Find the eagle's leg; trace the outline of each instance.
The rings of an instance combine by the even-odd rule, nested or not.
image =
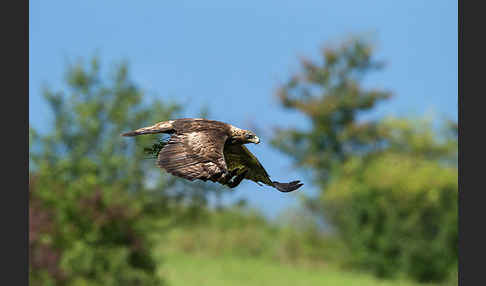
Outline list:
[[[248,171],[249,170],[245,170],[244,172],[236,176],[232,182],[231,181],[227,183],[227,186],[231,188],[238,186],[245,177]]]
[[[224,185],[225,185],[236,175],[239,170],[239,168],[237,168],[225,173],[222,173],[218,181],[220,183]]]

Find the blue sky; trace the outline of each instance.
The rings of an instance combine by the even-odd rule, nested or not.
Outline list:
[[[280,108],[274,94],[277,85],[299,69],[298,56],[319,59],[319,49],[326,43],[336,43],[350,35],[358,33],[371,35],[376,45],[376,57],[388,63],[383,71],[368,76],[366,86],[387,88],[396,94],[391,101],[382,105],[373,113],[377,116],[390,115],[421,115],[428,113],[457,120],[458,56],[457,1],[239,1],[58,1],[29,0],[29,123],[43,132],[51,127],[50,113],[41,97],[41,87],[45,82],[54,88],[60,88],[66,63],[81,57],[86,59],[95,54],[99,55],[105,68],[117,61],[126,59],[130,63],[132,78],[150,94],[163,98],[172,98],[187,104],[186,116],[196,116],[202,106],[208,105],[213,119],[225,121],[245,129],[251,121],[263,129],[263,144],[250,146],[275,180],[301,179],[306,183],[301,191],[313,193],[313,187],[303,173],[292,169],[290,159],[269,147],[267,134],[276,126],[305,126],[305,119],[298,114],[288,112]],[[298,194],[282,194],[270,188],[262,188],[251,182],[244,182],[229,200],[244,198],[271,217],[287,207],[295,205]]]

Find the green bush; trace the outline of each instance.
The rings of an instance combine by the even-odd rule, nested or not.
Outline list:
[[[434,160],[389,152],[365,159],[355,158],[344,165],[341,176],[337,180],[333,181],[322,195],[326,215],[336,228],[343,240],[353,253],[350,259],[353,264],[373,270],[378,276],[389,277],[404,273],[420,281],[439,281],[445,279],[457,261],[457,215],[458,179],[457,168],[443,165]]]
[[[151,244],[148,238],[148,223],[143,214],[143,206],[140,199],[126,193],[115,186],[111,188],[98,188],[95,181],[77,180],[68,185],[65,185],[46,177],[34,177],[30,180],[29,199],[30,225],[30,267],[31,285],[158,285],[162,284],[156,274],[156,264],[151,253]]]

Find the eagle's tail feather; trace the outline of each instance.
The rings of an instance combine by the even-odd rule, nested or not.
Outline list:
[[[293,181],[289,183],[282,183],[275,181],[273,181],[274,186],[281,192],[291,192],[298,189],[299,188],[304,184],[299,182],[301,181]]]
[[[151,126],[145,127],[132,131],[120,134],[123,136],[135,136],[148,134],[165,133],[170,133],[174,132],[173,123],[173,121],[163,121],[165,122],[160,122],[156,124]]]

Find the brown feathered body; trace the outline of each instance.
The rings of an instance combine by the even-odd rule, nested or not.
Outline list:
[[[196,118],[185,118],[162,122],[122,134],[124,136],[134,136],[148,134],[162,133],[171,134],[171,136],[157,156],[157,163],[159,167],[176,176],[190,180],[199,179],[205,181],[210,180],[234,188],[244,179],[248,179],[258,183],[262,183],[276,188],[283,193],[293,191],[303,185],[298,181],[287,183],[282,183],[272,180],[258,160],[244,145],[248,143],[258,144],[260,140],[253,132],[241,129],[223,122]]]

